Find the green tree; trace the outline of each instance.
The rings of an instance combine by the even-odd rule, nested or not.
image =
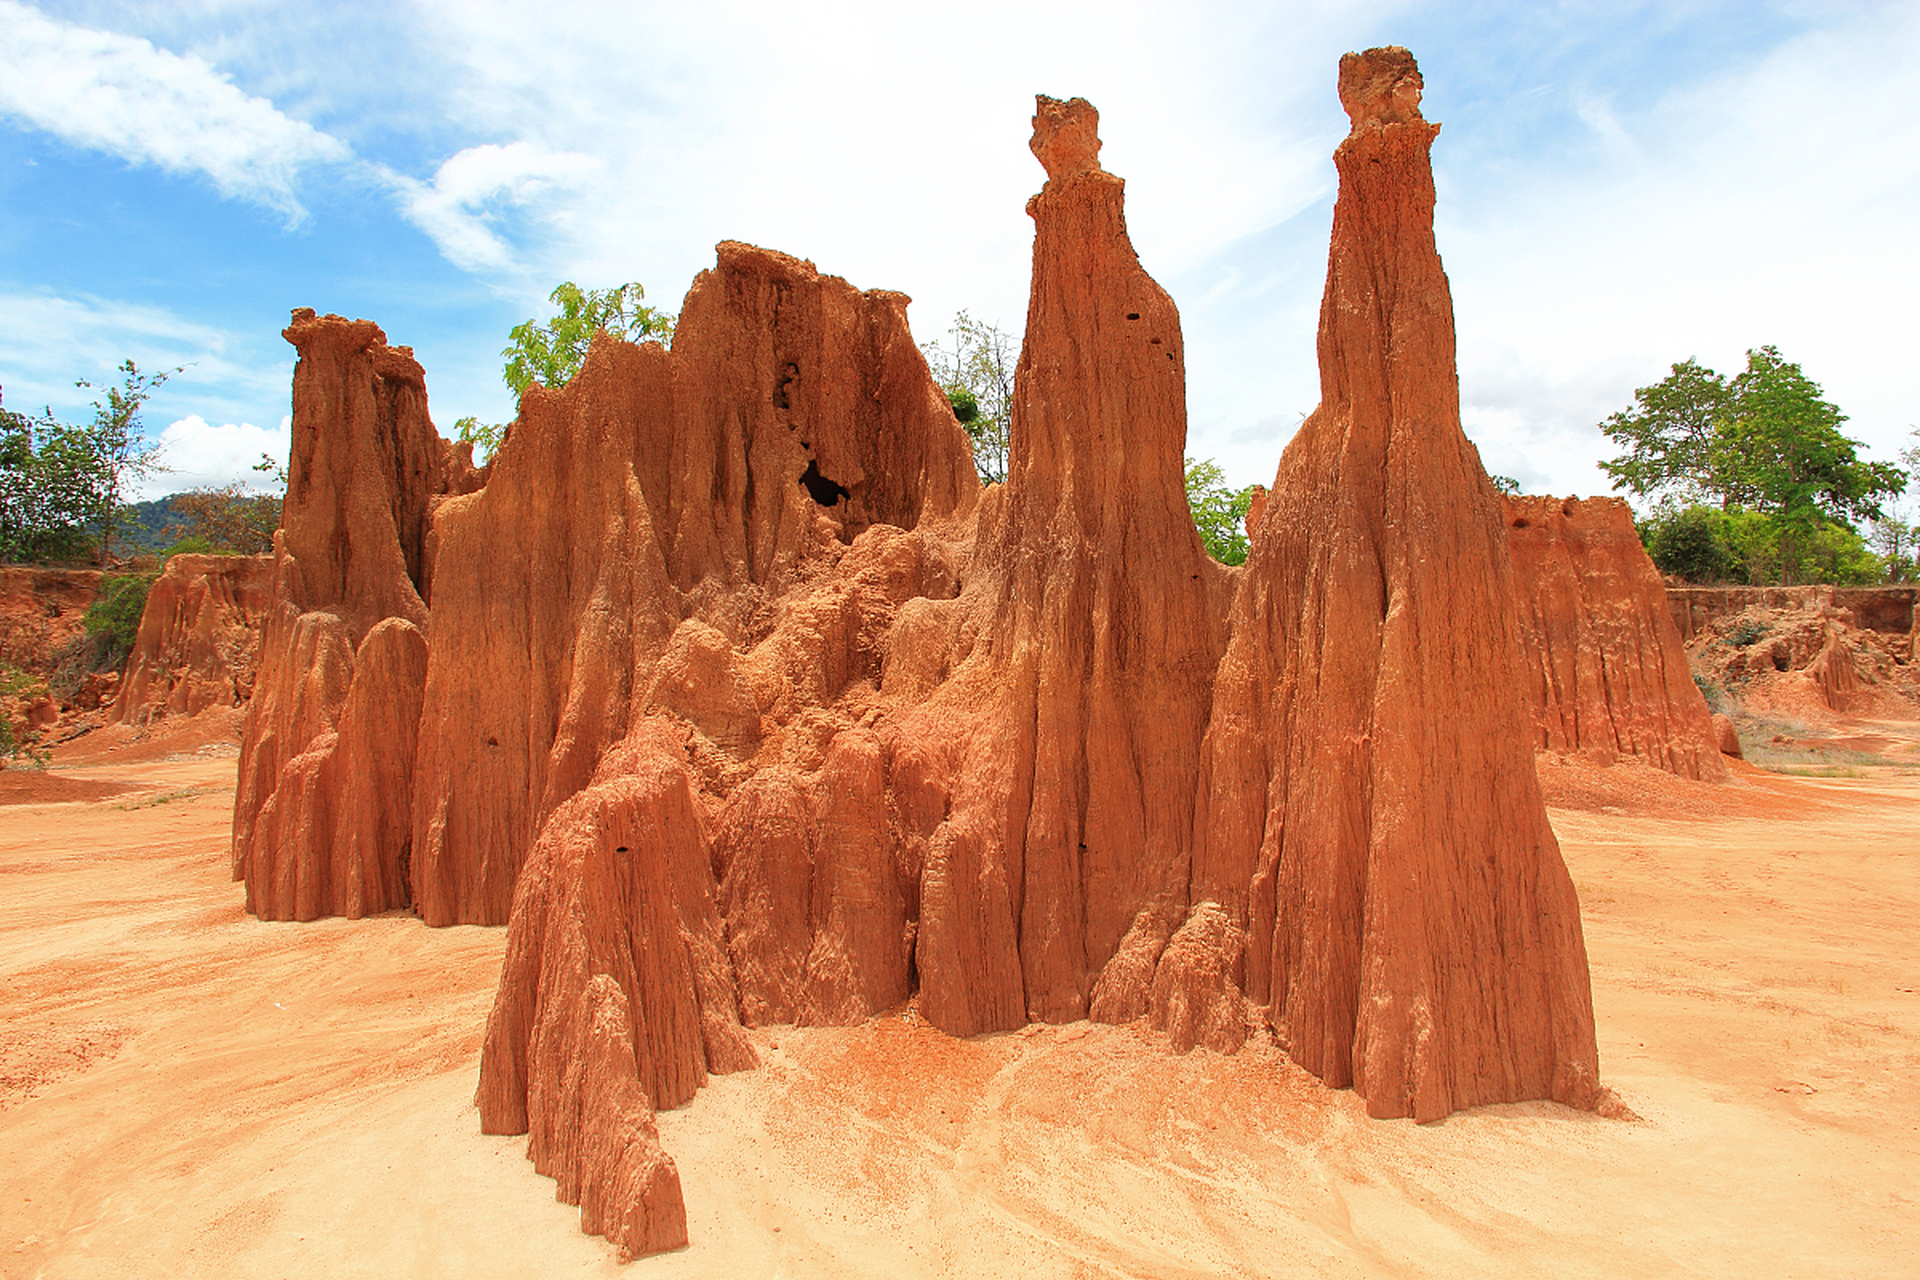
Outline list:
[[[1747,369],[1730,381],[1690,360],[1677,364],[1664,382],[1635,391],[1636,408],[1610,416],[1600,429],[1627,452],[1601,465],[1617,487],[1643,498],[1718,504],[1725,512],[1752,510],[1771,524],[1777,537],[1780,581],[1792,582],[1805,552],[1823,572],[1853,572],[1854,559],[1847,539],[1827,532],[1834,525],[1857,537],[1853,522],[1882,516],[1882,502],[1905,487],[1907,475],[1892,464],[1863,462],[1857,455],[1858,443],[1839,431],[1846,416],[1822,397],[1821,388],[1771,345],[1748,351]]]
[[[580,370],[595,333],[602,332],[634,342],[652,339],[670,340],[676,318],[645,304],[642,285],[631,282],[606,290],[583,289],[569,280],[556,287],[549,297],[561,312],[543,325],[529,319],[510,331],[511,344],[501,352],[506,361],[503,377],[517,398],[536,380],[553,390],[565,385]]]
[[[1612,478],[1613,486],[1643,498],[1670,496],[1689,502],[1718,497],[1711,480],[1711,455],[1718,427],[1728,410],[1732,394],[1724,378],[1690,358],[1672,366],[1672,373],[1659,383],[1636,389],[1634,408],[1611,415],[1599,429],[1628,452],[1599,466]]]
[[[112,564],[112,541],[121,521],[124,490],[131,483],[166,469],[160,458],[160,446],[145,439],[140,416],[146,401],[180,368],[142,375],[131,358],[120,365],[121,385],[105,387],[105,396],[94,401],[94,420],[82,429],[96,464],[101,482],[95,496],[95,519],[99,533],[99,553],[102,564]],[[96,389],[93,383],[81,378],[75,385],[84,389]]]
[[[102,481],[96,459],[82,430],[55,421],[49,410],[33,418],[0,408],[0,559],[39,562],[77,560],[87,557],[93,548],[92,519]]]
[[[1713,509],[1695,503],[1679,510],[1667,512],[1646,523],[1647,550],[1655,565],[1664,573],[1679,576],[1692,583],[1726,582],[1735,570],[1734,557],[1721,528],[1724,517]]]
[[[956,417],[972,441],[975,465],[983,483],[1004,482],[1008,472],[1011,416],[1017,347],[1013,339],[996,326],[973,320],[965,310],[956,314],[949,338],[921,345],[936,383],[945,391]]]
[[[632,342],[651,340],[671,341],[676,317],[644,303],[644,288],[635,281],[605,290],[584,289],[570,280],[558,285],[548,297],[560,313],[543,323],[531,318],[510,330],[510,345],[503,349],[503,378],[518,400],[535,381],[555,390],[569,382],[584,362],[594,336],[601,331]],[[487,424],[470,415],[455,421],[456,438],[473,443],[478,454],[490,457],[505,439],[508,424]]]
[[[1227,486],[1223,471],[1214,461],[1190,458],[1185,459],[1185,483],[1188,500],[1196,528],[1210,556],[1226,565],[1244,564],[1249,548],[1245,525],[1255,485],[1234,489]]]
[[[1901,583],[1912,582],[1920,577],[1920,518],[1916,518],[1913,497],[1920,488],[1920,429],[1909,429],[1915,443],[1901,450],[1899,457],[1909,476],[1908,497],[1897,504],[1889,504],[1889,508],[1873,525],[1869,539],[1884,560],[1886,581]]]
[[[159,458],[159,446],[148,441],[142,432],[141,411],[148,398],[178,369],[145,376],[130,359],[119,366],[123,381],[95,400],[93,421],[77,426],[58,422],[47,409],[35,418],[0,410],[0,555],[36,560],[77,558],[92,551],[103,564],[112,562],[114,536],[123,522],[124,490],[134,481],[165,469]],[[75,386],[94,390],[94,384],[82,379]]]
[[[1880,518],[1883,500],[1905,489],[1907,475],[1892,464],[1862,462],[1857,455],[1858,443],[1839,431],[1846,415],[1821,398],[1821,388],[1770,345],[1748,352],[1748,368],[1732,381],[1730,410],[1719,422],[1710,458],[1715,483],[1727,505],[1748,506],[1773,516],[1782,530],[1782,582],[1793,580],[1801,551],[1818,548],[1823,527],[1835,523],[1852,531],[1856,520]]]

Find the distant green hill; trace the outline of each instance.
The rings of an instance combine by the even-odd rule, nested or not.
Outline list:
[[[180,538],[180,532],[168,533],[169,526],[186,524],[186,515],[173,507],[174,500],[181,495],[173,494],[149,501],[128,504],[123,508],[128,521],[116,535],[116,542],[127,551],[158,552],[170,546]]]

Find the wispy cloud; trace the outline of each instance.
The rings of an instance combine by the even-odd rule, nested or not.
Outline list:
[[[1452,171],[1438,234],[1458,306],[1463,411],[1491,466],[1560,492],[1606,492],[1607,480],[1592,464],[1614,452],[1595,425],[1679,360],[1694,356],[1728,374],[1740,369],[1747,348],[1776,342],[1852,417],[1848,430],[1888,458],[1916,411],[1909,377],[1912,298],[1920,288],[1920,259],[1911,230],[1920,198],[1920,125],[1908,107],[1920,89],[1920,14],[1862,9],[1858,15],[1785,39],[1755,58],[1699,69],[1658,96],[1626,107],[1576,95],[1569,109],[1606,144],[1593,164],[1497,174],[1471,167]],[[1435,154],[1447,164],[1444,133]]]
[[[599,172],[602,163],[593,156],[571,151],[548,151],[530,142],[520,141],[504,145],[486,144],[463,149],[444,162],[431,180],[424,182],[384,169],[382,175],[398,194],[403,215],[428,235],[448,261],[468,272],[519,272],[514,251],[500,231],[501,214],[510,210],[524,217],[552,211],[566,197],[578,198],[585,183]]]
[[[145,373],[182,368],[161,390],[153,407],[184,416],[188,410],[221,416],[247,414],[244,405],[285,405],[293,354],[272,335],[257,343],[237,339],[222,329],[196,322],[168,308],[87,296],[61,296],[48,293],[0,292],[0,378],[7,408],[31,413],[50,405],[58,417],[85,418],[93,392],[74,387],[80,377],[102,386],[118,382],[117,365],[131,357]]]
[[[287,117],[265,99],[249,96],[198,56],[174,54],[143,39],[58,21],[11,0],[0,0],[0,44],[6,48],[5,76],[0,76],[0,112],[71,143],[172,172],[205,176],[223,194],[274,209],[295,223],[305,215],[295,192],[295,177],[307,165],[348,160],[351,152],[344,143],[302,121]]]

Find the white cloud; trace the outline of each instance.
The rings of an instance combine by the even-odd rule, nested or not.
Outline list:
[[[296,221],[305,214],[293,191],[296,174],[308,164],[348,160],[350,150],[336,138],[281,113],[267,100],[249,96],[198,56],[173,54],[143,39],[57,21],[12,0],[0,0],[0,45],[5,46],[5,74],[0,77],[0,112],[71,143],[170,171],[205,175],[221,193],[273,208]]]
[[[602,168],[597,158],[576,152],[550,152],[525,140],[504,145],[486,144],[464,149],[444,162],[431,181],[424,183],[387,170],[383,174],[399,193],[403,215],[430,236],[446,259],[470,273],[517,271],[514,252],[495,228],[500,210],[507,208],[532,213],[548,210],[565,197],[581,198],[585,183]]]
[[[565,23],[508,0],[422,0],[413,22],[436,33],[436,55],[447,59],[448,114],[470,132],[600,157],[604,165],[569,211],[515,251],[527,263],[529,303],[562,278],[605,284],[638,279],[669,309],[721,239],[741,239],[800,255],[862,287],[900,289],[913,296],[916,332],[933,335],[961,308],[1017,331],[1024,315],[1032,228],[1021,209],[1045,176],[1026,148],[1035,92],[1090,98],[1102,112],[1105,166],[1130,180],[1130,227],[1144,258],[1162,278],[1290,215],[1331,188],[1327,155],[1344,120],[1333,94],[1334,67],[1354,28],[1402,4],[1203,6],[1173,19],[1166,7],[1130,0],[1101,5],[992,3],[966,8],[863,3],[795,7],[717,2],[698,6],[572,5]],[[1294,128],[1294,105],[1306,100],[1311,127]],[[476,236],[479,259],[499,248]]]
[[[190,489],[239,483],[262,493],[273,487],[269,479],[253,469],[264,453],[284,466],[290,452],[291,417],[283,417],[276,428],[266,429],[248,423],[212,425],[195,413],[168,425],[159,435],[160,461],[168,470],[154,474],[142,483],[138,497],[144,500]]]
[[[1920,254],[1912,231],[1920,199],[1920,121],[1909,108],[1920,92],[1920,16],[1909,10],[1872,10],[1787,40],[1749,64],[1706,70],[1680,91],[1627,112],[1576,99],[1572,107],[1608,144],[1593,165],[1520,170],[1503,181],[1473,168],[1450,173],[1437,236],[1453,282],[1459,322],[1463,411],[1490,465],[1560,493],[1609,492],[1594,462],[1617,452],[1596,428],[1605,415],[1630,405],[1634,388],[1660,380],[1672,363],[1692,356],[1728,375],[1740,370],[1747,348],[1775,343],[1852,416],[1846,430],[1887,460],[1919,413],[1911,381],[1911,300],[1920,290]]]
[[[262,396],[285,402],[293,354],[280,346],[276,335],[262,335],[269,358],[250,359],[253,344],[167,308],[83,295],[68,297],[47,293],[0,292],[0,378],[7,407],[26,412],[48,405],[70,416],[95,394],[74,388],[77,377],[102,385],[118,381],[117,367],[129,357],[146,373],[181,367],[162,394],[169,400],[188,388],[198,388],[201,402],[224,403],[235,396],[256,403]]]

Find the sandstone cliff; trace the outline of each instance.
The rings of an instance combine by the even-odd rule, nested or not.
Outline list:
[[[407,904],[413,744],[425,670],[425,636],[431,572],[430,512],[437,497],[475,485],[469,452],[439,438],[428,416],[424,374],[408,348],[387,346],[378,326],[301,309],[284,334],[300,353],[294,376],[292,455],[254,688],[243,731],[233,842],[233,874],[246,882],[248,909],[264,919],[311,919],[331,913],[359,917]]]
[[[271,602],[274,564],[270,556],[181,555],[172,557],[149,590],[135,641],[108,722],[143,725],[166,715],[191,716],[210,707],[244,705],[251,696],[258,654],[261,622]]]
[[[1664,583],[1641,543],[1625,502],[1610,498],[1566,499],[1528,496],[1503,498],[1509,544],[1516,575],[1516,605],[1522,649],[1521,671],[1536,727],[1535,746],[1580,755],[1605,763],[1628,755],[1687,778],[1720,781],[1728,774],[1704,697],[1692,678],[1681,639],[1670,612]]]

